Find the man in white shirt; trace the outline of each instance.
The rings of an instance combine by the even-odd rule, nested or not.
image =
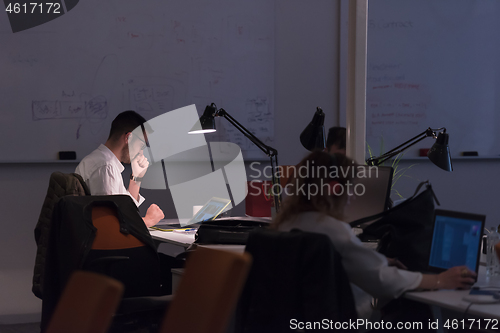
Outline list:
[[[131,132],[136,128],[143,125],[146,121],[142,116],[133,111],[126,111],[121,113],[113,120],[109,136],[105,144],[101,144],[98,148],[81,160],[75,171],[77,174],[81,175],[88,186],[92,195],[114,195],[121,194],[130,195],[138,207],[145,200],[139,193],[142,178],[145,174],[150,163],[143,154],[143,150],[146,145],[144,138],[148,138],[146,134],[141,138]],[[153,226],[160,220],[165,217],[162,211],[156,204],[152,204],[148,209],[143,219],[147,227]],[[126,189],[121,174],[125,168],[121,163],[132,164],[133,173],[130,180],[128,189]],[[129,151],[136,152],[131,159]]]

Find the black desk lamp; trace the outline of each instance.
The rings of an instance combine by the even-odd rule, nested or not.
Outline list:
[[[216,105],[213,103],[206,107],[204,113],[199,119],[199,123],[195,124],[188,134],[205,133],[216,132],[215,117],[223,117],[231,123],[235,127],[246,137],[270,158],[272,175],[272,183],[273,185],[271,189],[274,199],[276,212],[278,212],[281,204],[281,189],[279,193],[274,193],[274,186],[279,183],[279,173],[275,172],[278,166],[277,150],[265,144],[252,133],[226,112],[223,108],[217,109]]]
[[[310,151],[318,149],[322,150],[326,148],[324,122],[325,115],[321,108],[317,106],[317,110],[314,115],[312,120],[303,131],[300,136],[300,142],[306,149]]]
[[[384,154],[378,157],[372,157],[366,160],[367,165],[377,166],[389,159],[399,154],[410,147],[428,137],[432,137],[437,140],[427,154],[428,158],[437,166],[446,171],[453,171],[449,148],[448,144],[449,138],[445,128],[433,129],[429,127],[427,130]],[[437,136],[435,132],[442,130]]]

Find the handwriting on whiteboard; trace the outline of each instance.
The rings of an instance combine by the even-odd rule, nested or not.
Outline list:
[[[410,29],[414,28],[414,24],[413,21],[409,20],[387,20],[383,19],[377,20],[372,19],[368,20],[368,28],[371,29],[377,30],[388,29]]]
[[[103,120],[107,118],[108,112],[108,106],[106,98],[103,96],[98,96],[82,102],[78,101],[65,101],[57,100],[53,101],[43,100],[36,100],[32,101],[32,120],[37,121],[41,120],[66,119],[76,119]]]
[[[274,142],[274,115],[269,106],[269,100],[265,97],[259,97],[255,98],[250,98],[245,101],[245,113],[247,114],[247,118],[241,121],[244,126],[254,135],[263,142],[270,145]],[[238,144],[242,150],[249,151],[253,151],[258,150],[258,147],[247,139],[241,132],[232,126],[227,126],[223,125],[225,134],[228,141]]]

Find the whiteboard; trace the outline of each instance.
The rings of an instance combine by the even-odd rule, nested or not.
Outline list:
[[[224,109],[266,143],[272,145],[274,141],[274,1],[262,0],[218,0],[214,1],[192,0],[175,1],[85,0],[59,18],[28,30],[12,33],[6,13],[0,13],[0,121],[2,161],[23,161],[56,160],[58,151],[76,151],[79,160],[107,139],[111,122],[118,113],[130,109],[135,110],[148,119],[194,103],[201,115],[206,105],[213,102]],[[229,141],[239,144],[246,157],[262,158],[263,154],[238,132],[224,119],[218,119],[218,133],[206,138],[210,141]]]
[[[500,99],[500,40],[497,35],[500,30],[500,1],[489,0],[371,0],[369,4],[367,72],[367,104],[366,108],[367,134],[367,143],[375,156],[395,147],[429,128],[446,127],[451,139],[449,143],[452,157],[458,156],[464,151],[477,151],[480,156],[498,156],[500,152],[500,114],[498,110]],[[419,148],[430,148],[435,140],[428,138],[406,152],[405,157],[417,157]]]

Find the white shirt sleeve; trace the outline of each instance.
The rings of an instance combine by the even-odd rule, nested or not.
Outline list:
[[[337,225],[336,228],[328,233],[336,249],[341,255],[344,268],[349,278],[350,282],[354,284],[376,298],[396,298],[402,295],[405,291],[409,290],[416,289],[420,283],[422,278],[422,274],[399,269],[395,267],[388,266],[387,258],[381,254],[363,245],[359,238],[354,235],[349,225],[343,222],[335,221]]]
[[[122,175],[117,169],[112,167],[108,165],[105,165],[95,170],[87,181],[88,186],[92,195],[119,195],[117,194],[129,195],[133,199],[134,203],[138,206],[144,202],[144,197],[139,194],[139,201],[131,195],[125,187],[123,181]]]

